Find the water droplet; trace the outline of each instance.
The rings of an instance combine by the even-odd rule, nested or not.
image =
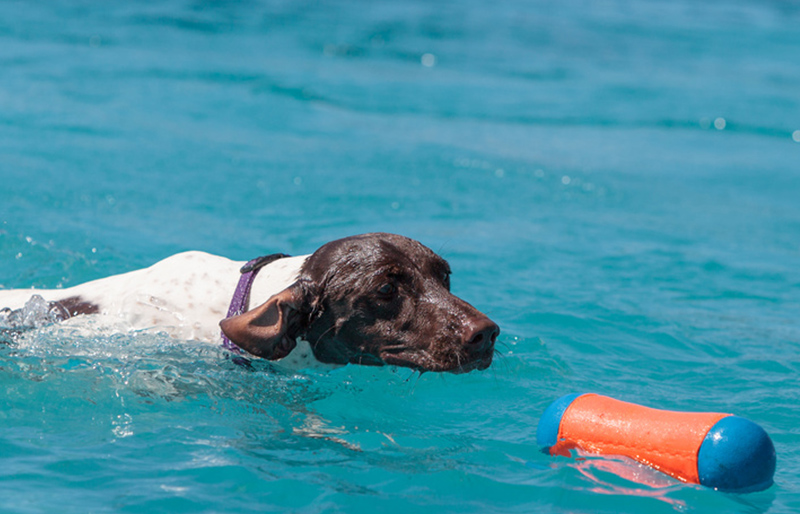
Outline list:
[[[792,139],[796,142],[800,143],[800,130],[795,130],[792,135]]]
[[[495,176],[499,178],[503,178],[505,176],[505,172],[503,169],[499,168],[495,170]]]
[[[564,175],[561,180],[562,184],[567,185],[569,185],[571,181],[571,177]]]
[[[436,56],[430,53],[426,53],[422,55],[421,60],[422,65],[426,67],[432,67],[436,65]]]
[[[726,127],[726,121],[723,117],[719,117],[714,120],[714,127],[718,130],[724,130]]]

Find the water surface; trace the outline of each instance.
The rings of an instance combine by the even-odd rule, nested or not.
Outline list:
[[[800,281],[800,99],[800,4],[793,2],[413,2],[168,2],[0,4],[0,286],[64,287],[151,264],[180,250],[198,249],[244,260],[269,252],[306,253],[337,237],[378,229],[418,238],[451,261],[454,291],[493,317],[502,328],[498,358],[489,370],[462,375],[417,374],[402,369],[358,367],[291,373],[260,361],[242,368],[221,348],[148,334],[82,336],[57,327],[40,330],[20,345],[0,348],[0,509],[8,512],[482,512],[795,512],[799,509]],[[765,426],[778,450],[776,485],[762,494],[730,495],[659,478],[636,466],[611,459],[553,459],[535,448],[535,426],[542,411],[554,398],[575,391],[593,391],[660,408],[733,412]]]

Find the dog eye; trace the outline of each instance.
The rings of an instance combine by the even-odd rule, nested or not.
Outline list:
[[[386,283],[379,287],[377,291],[380,295],[384,296],[388,296],[394,293],[396,289],[394,285],[391,283]]]

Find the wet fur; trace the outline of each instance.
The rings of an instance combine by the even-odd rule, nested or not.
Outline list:
[[[252,287],[250,309],[241,316],[222,321],[222,328],[232,341],[255,356],[284,361],[312,353],[319,362],[334,364],[354,363],[372,365],[394,364],[420,370],[461,372],[490,366],[499,329],[489,318],[450,292],[450,267],[446,261],[418,242],[398,235],[378,233],[344,238],[324,245],[312,255],[278,259],[261,269]],[[19,309],[35,292],[49,302],[60,302],[73,318],[66,322],[75,324],[89,315],[119,329],[152,329],[164,331],[176,338],[221,343],[218,323],[223,320],[243,263],[200,252],[185,252],[171,257],[145,269],[94,281],[63,290],[0,290],[0,305]]]

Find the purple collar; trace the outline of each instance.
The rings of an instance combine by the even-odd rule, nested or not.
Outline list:
[[[243,313],[248,309],[250,292],[256,276],[261,268],[281,258],[289,257],[289,255],[283,254],[271,254],[271,255],[259,257],[249,261],[240,269],[241,276],[230,304],[227,314],[226,319]],[[224,348],[237,353],[245,353],[222,332],[221,334]]]

